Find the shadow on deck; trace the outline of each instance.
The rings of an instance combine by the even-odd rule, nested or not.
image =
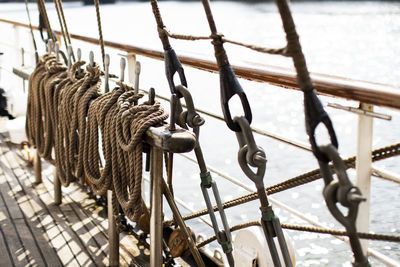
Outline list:
[[[46,162],[42,162],[42,171],[43,183],[35,185],[34,170],[24,159],[18,145],[11,144],[5,134],[0,134],[0,266],[101,266],[108,265],[108,239],[107,235],[108,223],[106,216],[106,209],[97,205],[77,184],[72,184],[68,187],[63,189],[63,195],[62,204],[58,206],[53,204],[53,166]],[[120,233],[120,266],[148,266],[148,261],[142,262],[141,258],[148,258],[149,251],[142,246],[137,246],[137,241],[133,236]],[[140,258],[135,258],[140,254]]]

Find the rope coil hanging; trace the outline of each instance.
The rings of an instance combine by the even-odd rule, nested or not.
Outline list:
[[[29,81],[28,112],[27,116],[26,131],[30,142],[36,146],[41,156],[54,162],[57,169],[57,175],[62,185],[67,186],[78,177],[84,183],[85,174],[96,194],[103,194],[109,189],[114,189],[116,198],[129,219],[136,221],[142,213],[141,185],[142,171],[143,134],[151,126],[156,125],[167,119],[168,115],[156,100],[153,104],[148,101],[136,104],[143,95],[137,95],[132,88],[123,83],[118,83],[119,87],[104,95],[100,91],[101,82],[100,78],[101,72],[97,64],[87,66],[85,71],[77,72],[84,62],[80,61],[73,64],[70,71],[60,62],[56,60],[54,54],[46,54],[40,60]],[[98,148],[98,129],[100,129],[103,141],[102,146],[106,166],[102,169]],[[55,161],[50,157],[54,147]]]
[[[142,136],[149,127],[160,123],[169,117],[157,100],[153,105],[147,101],[137,105],[135,104],[142,95],[135,95],[133,89],[128,87],[123,86],[126,91],[119,97],[115,112],[110,114],[113,118],[110,122],[110,126],[116,139],[112,147],[112,153],[117,155],[112,160],[113,185],[118,201],[127,217],[134,221],[138,220],[143,211],[141,195],[142,165],[142,157],[143,149]]]

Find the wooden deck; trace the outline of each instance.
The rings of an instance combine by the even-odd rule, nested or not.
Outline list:
[[[108,265],[108,248],[107,233],[108,225],[105,208],[96,205],[95,201],[89,197],[78,185],[72,184],[67,188],[62,188],[63,194],[62,204],[58,206],[53,204],[53,167],[46,162],[42,162],[43,183],[35,184],[33,167],[25,160],[19,146],[10,143],[6,134],[0,132],[0,266],[101,266]],[[137,247],[137,241],[133,236],[122,233],[120,237],[120,266],[147,266],[148,262],[133,257],[140,255],[143,260],[150,252],[142,246]]]

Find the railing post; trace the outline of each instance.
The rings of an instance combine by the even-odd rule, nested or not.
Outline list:
[[[56,205],[60,205],[62,202],[62,198],[61,183],[58,177],[57,169],[55,166],[54,169],[53,173],[54,173],[53,177],[54,195],[54,204]]]
[[[42,174],[41,159],[37,150],[37,148],[35,152],[34,165],[35,183],[38,184],[42,183]]]
[[[119,235],[116,228],[116,224],[115,219],[113,215],[113,193],[110,189],[107,192],[107,198],[108,220],[108,227],[109,249],[109,266],[112,267],[119,266]]]
[[[150,172],[151,182],[151,207],[150,230],[150,266],[155,267],[162,266],[162,242],[163,238],[162,223],[163,220],[162,215],[163,206],[162,199],[162,187],[163,159],[163,154],[161,149],[157,147],[153,146],[151,150],[151,168]]]
[[[356,166],[356,185],[361,190],[362,194],[367,200],[360,203],[357,221],[357,230],[360,232],[369,232],[370,216],[370,200],[371,196],[370,192],[370,188],[372,169],[371,165],[372,163],[372,149],[373,127],[373,118],[365,115],[359,115],[358,126],[357,151]],[[360,103],[360,108],[366,110],[373,111],[373,105]],[[361,244],[365,254],[368,249],[368,240],[361,240]]]

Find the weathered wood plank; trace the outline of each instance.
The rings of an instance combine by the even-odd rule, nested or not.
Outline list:
[[[2,197],[0,197],[0,260],[1,258],[0,266],[13,266],[12,255],[11,256],[10,250],[6,241],[7,241],[2,226],[6,223],[7,219],[6,213],[4,212],[5,208],[5,204]]]
[[[101,251],[98,245],[86,236],[81,237],[80,234],[86,232],[84,231],[74,234],[74,228],[76,228],[76,224],[81,224],[81,220],[74,212],[68,203],[67,203],[57,208],[62,212],[55,215],[64,222],[61,227],[70,229],[70,230],[61,234],[68,243],[68,245],[74,256],[81,266],[103,265],[101,259],[104,257],[100,257]],[[44,202],[49,203],[53,203],[53,198],[48,189],[53,187],[49,186],[44,184],[37,187],[42,189],[41,197]],[[27,174],[29,175],[18,175],[21,177],[21,181],[28,186],[33,182],[30,178],[34,176]],[[17,157],[13,159],[20,164],[20,168],[16,168],[19,172],[23,172],[22,170],[24,162],[19,158]],[[55,244],[58,248],[63,241],[59,236],[56,236],[57,239]],[[67,262],[71,260],[70,258],[65,258]]]
[[[22,188],[20,192],[24,192],[23,196],[17,199],[17,202],[23,212],[24,216],[28,219],[28,226],[33,236],[36,241],[35,243],[42,259],[42,262],[38,262],[38,266],[61,266],[61,263],[54,249],[51,245],[49,238],[41,222],[41,218],[44,216],[50,216],[43,213],[43,208],[34,200],[38,197],[32,192],[30,187],[26,188],[22,186],[21,182],[20,182],[18,177],[24,174],[22,170],[15,163],[14,153],[10,152],[5,154],[5,157],[15,176],[16,177],[15,182],[20,184],[18,185],[23,187]],[[38,254],[34,255],[35,259],[39,259]],[[3,148],[2,151],[10,151],[6,148]]]
[[[25,193],[25,192],[18,183],[15,176],[11,169],[7,168],[3,167],[0,173],[6,180],[9,186],[9,191],[11,202],[9,203],[14,209],[12,212],[11,217],[21,239],[25,250],[28,256],[29,264],[31,265],[46,266],[42,253],[38,247],[38,243],[35,238],[32,232],[31,226],[29,224],[30,220],[34,219],[34,214],[28,204],[29,198]],[[5,158],[4,150],[3,153],[0,153],[0,159],[3,161]],[[19,205],[22,204],[24,208],[25,214],[22,211],[22,207]],[[11,153],[10,151],[5,153]],[[29,213],[28,215],[25,213]]]
[[[94,205],[95,201],[87,198],[86,194],[78,190],[75,190],[69,194],[64,194],[71,199],[83,199],[82,206],[89,207],[89,209],[84,209],[82,210],[92,217],[94,221],[98,223],[98,227],[100,227],[101,231],[106,238],[108,238],[107,230],[108,228],[108,223],[107,219],[102,217],[99,213],[103,212],[103,207],[98,207]],[[123,266],[131,264],[132,262],[137,264],[134,259],[134,257],[140,255],[140,249],[136,246],[137,240],[133,236],[127,235],[124,233],[120,233],[120,264]],[[147,266],[141,264],[140,266]],[[108,249],[108,243],[107,246]]]
[[[25,201],[30,207],[33,213],[27,215],[35,218],[37,223],[45,232],[45,242],[53,246],[64,265],[83,266],[104,265],[108,264],[107,252],[108,248],[107,230],[108,224],[107,219],[97,214],[103,207],[97,207],[94,200],[88,198],[87,194],[84,192],[75,184],[63,189],[64,204],[59,207],[53,205],[53,193],[52,167],[47,163],[43,163],[43,173],[46,178],[43,183],[32,187],[34,181],[33,170],[27,167],[27,163],[22,159],[21,152],[15,151],[13,145],[8,144],[6,149],[2,145],[2,149],[11,151],[6,158],[15,176],[19,177],[18,182],[22,189],[28,192]],[[120,266],[127,266],[130,264],[138,266],[145,266],[141,264],[138,265],[133,258],[142,252],[136,246],[137,240],[132,236],[121,234],[120,261]],[[63,233],[63,228],[69,228],[69,232]]]
[[[49,233],[50,240],[51,239],[53,244],[57,251],[57,253],[64,266],[67,263],[72,265],[81,266],[88,260],[88,257],[81,258],[86,254],[87,257],[87,252],[82,254],[80,253],[86,250],[85,246],[78,241],[76,234],[75,235],[68,223],[68,221],[60,208],[53,203],[54,198],[43,184],[41,184],[34,189],[40,196],[40,198],[46,206],[47,211],[55,222],[55,227],[52,228],[53,231],[50,233],[55,237],[54,241]],[[81,254],[79,259],[75,256]],[[28,183],[25,179],[24,183]]]
[[[66,265],[66,263],[74,265],[79,267],[79,265],[75,258],[62,234],[63,229],[58,226],[56,221],[47,206],[48,203],[44,203],[41,198],[37,197],[41,195],[40,189],[41,185],[37,185],[34,189],[31,196],[39,205],[39,209],[42,216],[38,216],[47,234],[48,239],[47,244],[51,244],[54,248],[57,254],[58,261],[53,261],[55,266]],[[15,156],[13,159],[14,154],[15,153],[11,152],[5,155],[10,157],[7,162],[14,171],[22,170],[21,166],[17,162],[19,161]],[[21,186],[27,191],[32,190],[32,183],[27,184],[25,183],[26,179],[21,176],[19,176],[18,180]],[[4,153],[4,151],[10,151],[8,145],[1,145],[1,149]],[[60,265],[60,259],[63,262]]]
[[[15,226],[11,219],[12,218],[9,209],[8,211],[7,203],[5,199],[7,196],[8,188],[6,188],[6,182],[4,177],[0,177],[0,181],[3,181],[0,185],[0,197],[6,205],[0,207],[1,208],[0,213],[6,214],[4,220],[2,220],[1,225],[2,230],[5,234],[4,236],[10,252],[14,266],[26,266],[28,263],[24,249],[19,237]]]
[[[103,264],[108,265],[108,240],[107,229],[108,225],[107,223],[107,219],[100,216],[94,217],[95,212],[92,211],[97,210],[97,208],[94,200],[88,198],[87,194],[81,191],[77,185],[73,184],[69,186],[76,189],[68,192],[63,192],[63,197],[65,198],[65,202],[74,207],[74,210],[80,213],[82,218],[86,218],[85,221],[90,221],[89,225],[91,225],[89,232],[95,239],[101,247],[101,248],[104,253]],[[121,266],[128,266],[134,256],[127,253],[125,251],[121,251],[124,248],[120,248],[120,263]],[[46,186],[52,186],[52,178],[45,174],[43,181]],[[102,210],[104,208],[100,207],[98,208]],[[74,200],[79,199],[79,202]]]

